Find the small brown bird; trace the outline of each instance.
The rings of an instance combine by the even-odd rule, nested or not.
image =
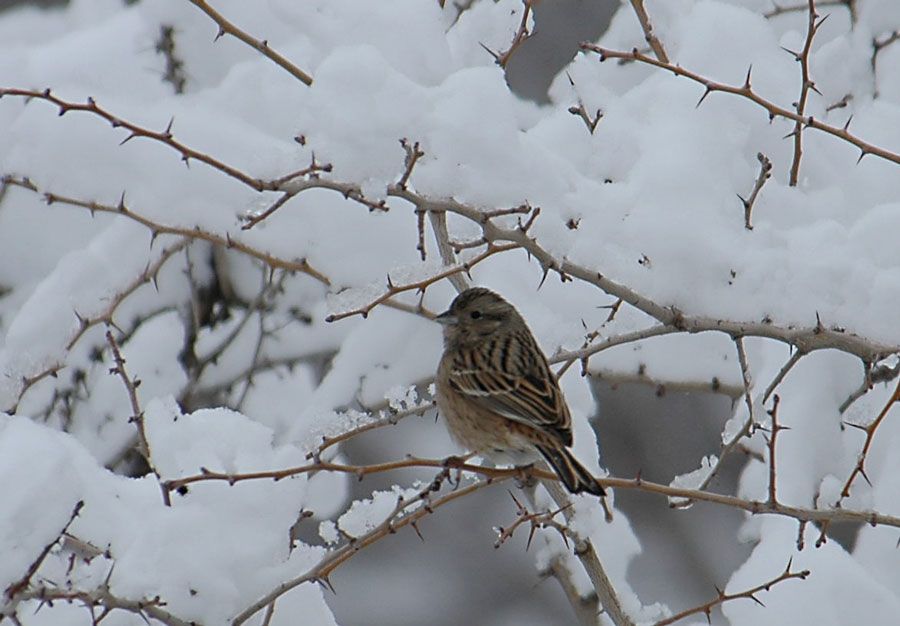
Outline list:
[[[435,319],[444,326],[444,351],[436,377],[437,404],[454,439],[469,450],[497,461],[521,466],[531,464],[542,455],[571,493],[584,491],[597,495],[605,495],[603,487],[572,455],[567,446],[572,446],[571,417],[556,377],[522,317],[514,307],[494,292],[483,288],[472,288],[458,294],[448,310]]]

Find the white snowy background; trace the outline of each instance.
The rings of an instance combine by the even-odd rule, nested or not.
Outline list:
[[[282,582],[300,578],[391,515],[399,495],[413,499],[440,471],[432,466],[364,477],[320,470],[279,480],[198,481],[164,499],[161,483],[207,471],[231,474],[302,466],[325,438],[431,401],[427,388],[441,351],[440,330],[428,317],[444,309],[456,292],[443,272],[434,223],[424,217],[425,261],[419,257],[417,207],[390,191],[406,172],[403,138],[423,151],[405,186],[414,196],[486,213],[527,205],[541,208],[526,234],[559,265],[569,262],[688,317],[772,327],[770,335],[845,336],[874,355],[874,371],[897,373],[900,284],[900,44],[874,47],[900,30],[900,4],[893,0],[827,3],[807,61],[813,82],[805,112],[888,153],[885,159],[815,129],[804,129],[798,185],[790,186],[794,124],[739,96],[713,92],[697,107],[703,87],[669,71],[580,53],[554,78],[546,105],[520,99],[489,52],[507,51],[523,16],[520,0],[477,1],[461,12],[454,2],[329,0],[215,1],[213,9],[313,77],[310,86],[229,34],[214,42],[218,25],[188,0],[73,0],[63,9],[19,8],[0,13],[0,90],[45,90],[66,103],[93,102],[114,117],[158,135],[136,138],[93,110],[65,112],[47,98],[0,91],[0,355],[0,618],[14,624],[229,624]],[[649,624],[717,596],[713,583],[734,594],[773,580],[789,566],[810,576],[779,582],[764,592],[715,607],[713,620],[734,625],[894,624],[900,609],[900,529],[888,525],[800,526],[792,516],[754,515],[705,503],[670,511],[663,495],[625,491],[609,525],[594,498],[575,497],[573,529],[593,542],[632,621]],[[495,551],[496,531],[516,519],[512,482],[485,487],[364,548],[322,582],[303,582],[248,618],[247,624],[579,623],[557,583],[539,577],[559,557],[580,593],[590,592],[588,579],[554,529],[541,530],[526,554],[527,524]],[[626,478],[654,465],[678,411],[675,487],[696,487],[749,415],[736,344],[728,333],[673,333],[622,344],[591,356],[585,378],[577,362],[560,378],[575,420],[575,453],[595,472]],[[860,458],[865,431],[893,395],[894,382],[880,382],[848,404],[865,380],[860,351],[831,349],[804,354],[778,384],[777,493],[780,504],[829,511]],[[670,0],[645,3],[655,30],[673,63],[711,80],[741,87],[751,65],[753,92],[790,111],[801,90],[801,66],[788,51],[805,47],[808,14],[803,9],[769,17],[770,0]],[[608,320],[618,297],[580,276],[568,281],[519,248],[498,253],[474,265],[470,282],[494,288],[521,310],[549,356],[660,324],[627,302]],[[755,429],[731,455],[746,460],[732,495],[765,502],[769,487],[770,384],[792,355],[790,343],[751,332],[743,340]],[[357,465],[458,454],[432,410],[328,448],[320,460]],[[614,399],[608,384],[711,391],[730,396],[711,409],[731,418],[705,450],[690,444],[708,425],[695,405],[668,408],[629,444],[614,440],[615,409],[637,412],[641,395]],[[900,516],[900,427],[888,413],[840,509]],[[635,11],[625,2],[598,44],[624,52],[646,44]],[[129,389],[118,374],[108,330],[120,350],[142,417],[152,468],[140,457]],[[451,241],[475,242],[484,235],[479,222],[452,210],[447,216]],[[162,27],[170,27],[185,92],[176,94],[159,44]],[[758,176],[760,151],[774,164],[745,229],[743,203]],[[265,192],[252,187],[308,167],[314,161],[331,167]],[[404,291],[364,315],[348,315],[398,286],[420,281],[429,288]],[[285,192],[300,192],[254,227],[242,230]],[[508,230],[529,219],[523,214],[492,217],[489,223]],[[604,113],[594,132],[569,108]],[[461,250],[460,261],[476,259],[483,246]],[[185,162],[173,142],[199,153]],[[707,623],[701,612],[679,623]],[[453,491],[445,480],[433,499]],[[460,489],[479,480],[464,474]]]

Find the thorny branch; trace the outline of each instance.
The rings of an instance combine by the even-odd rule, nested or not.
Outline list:
[[[867,457],[873,443],[876,431],[883,421],[895,403],[900,402],[900,384],[899,382],[893,393],[875,419],[866,426],[861,426],[847,422],[847,425],[852,426],[861,430],[865,433],[865,440],[861,451],[858,457],[857,463],[850,475],[843,485],[839,498],[834,506],[840,506],[843,500],[850,496],[850,489],[857,476],[861,476],[870,484],[871,484],[865,471],[865,465]]]
[[[302,575],[282,583],[232,619],[231,626],[241,626],[255,614],[292,589],[307,582],[317,581],[330,588],[329,576],[338,568],[368,546],[406,526],[410,526],[417,530],[416,522],[443,506],[502,479],[476,481],[463,487],[459,485],[452,491],[438,498],[431,495],[439,491],[445,481],[450,479],[450,472],[446,468],[415,496],[409,499],[399,498],[395,507],[383,522],[365,534],[351,538],[346,544],[330,553],[312,568]]]
[[[669,58],[661,42],[653,32],[653,28],[648,15],[644,6],[644,0],[630,0],[632,6],[637,16],[644,34],[646,41],[658,60],[664,63],[669,63]]]
[[[528,28],[528,21],[532,11],[533,5],[537,0],[522,0],[523,6],[523,11],[519,26],[508,49],[501,52],[496,52],[481,43],[482,48],[490,54],[495,60],[496,64],[505,69],[516,50],[533,35]]]
[[[237,251],[260,261],[272,269],[279,269],[303,273],[326,285],[331,283],[325,275],[314,268],[304,259],[287,260],[246,244],[227,233],[223,236],[197,227],[192,228],[172,226],[155,221],[127,207],[123,195],[117,205],[105,204],[46,192],[42,194],[45,202],[50,205],[55,203],[84,208],[93,213],[106,213],[125,217],[146,227],[154,238],[162,234],[170,234],[198,240],[203,240],[219,246]],[[32,190],[38,193],[37,187]]]
[[[777,417],[780,398],[776,393],[773,398],[773,407],[767,412],[770,417],[770,421],[769,434],[767,438],[768,456],[768,503],[773,505],[777,504],[776,486],[777,482],[776,467],[776,442],[779,431],[789,428],[778,424]]]
[[[788,53],[792,54],[801,67],[801,87],[800,94],[795,106],[799,119],[795,123],[793,134],[794,139],[793,160],[791,165],[789,182],[790,186],[796,186],[798,181],[800,162],[802,154],[802,134],[804,123],[802,119],[805,114],[807,100],[810,90],[820,93],[811,79],[809,67],[809,58],[815,34],[824,22],[827,16],[820,20],[816,10],[815,0],[808,0],[808,22],[806,38],[802,51],[798,52],[785,49]]]
[[[498,536],[493,547],[498,548],[514,536],[517,529],[525,524],[529,524],[529,533],[526,545],[526,551],[530,548],[533,537],[537,531],[546,528],[553,528],[559,533],[568,548],[568,534],[571,532],[565,524],[553,519],[563,511],[563,506],[552,511],[538,512],[531,512],[517,499],[513,493],[508,492],[516,506],[516,518],[508,527],[499,526],[495,528]]]
[[[88,98],[85,103],[66,101],[54,95],[50,89],[36,90],[9,88],[0,88],[0,98],[7,96],[15,96],[46,101],[58,107],[60,117],[71,111],[90,113],[106,121],[114,128],[123,128],[130,132],[121,143],[125,143],[136,138],[145,138],[165,144],[179,153],[182,161],[189,165],[190,159],[201,162],[241,182],[257,191],[278,190],[272,183],[253,177],[223,162],[208,154],[192,148],[175,139],[172,130],[174,123],[173,117],[163,131],[154,131],[128,121],[117,116],[98,105],[93,98]]]
[[[716,587],[717,597],[703,604],[680,612],[668,618],[656,622],[653,626],[668,626],[685,618],[702,612],[709,622],[713,608],[726,602],[738,599],[750,599],[762,606],[762,602],[755,596],[760,592],[769,590],[777,584],[792,579],[798,579],[805,580],[810,574],[810,570],[803,570],[796,572],[791,571],[792,562],[789,561],[784,571],[778,576],[762,584],[747,590],[730,594]]]
[[[113,610],[122,610],[139,616],[149,624],[149,619],[153,619],[167,626],[197,626],[195,622],[189,622],[181,619],[163,608],[167,604],[158,596],[150,599],[132,600],[121,598],[112,594],[105,585],[96,589],[88,591],[58,587],[49,587],[43,585],[22,595],[22,600],[33,600],[38,601],[42,604],[51,604],[58,601],[71,602],[80,602],[88,608],[103,608],[103,617]],[[100,620],[92,617],[93,624],[99,624]]]
[[[188,238],[184,238],[163,249],[155,261],[147,265],[144,271],[122,289],[107,299],[107,304],[104,309],[95,314],[88,316],[82,316],[76,310],[75,315],[79,323],[78,328],[66,344],[66,351],[71,350],[88,330],[100,324],[116,326],[113,317],[119,305],[142,286],[151,282],[155,282],[159,272],[165,263],[173,256],[184,249],[190,242]],[[23,378],[15,403],[4,411],[11,413],[15,413],[22,398],[32,386],[48,377],[55,377],[58,371],[63,368],[63,364],[57,363],[33,375]],[[8,176],[4,178],[13,181]]]
[[[749,73],[743,85],[735,86],[716,82],[680,66],[662,62],[641,52],[636,48],[629,51],[621,51],[609,49],[589,43],[582,43],[581,49],[598,53],[602,62],[607,59],[623,59],[647,64],[669,71],[678,76],[684,77],[703,86],[705,90],[700,100],[701,103],[710,93],[719,92],[740,96],[755,103],[767,111],[770,119],[778,117],[800,123],[806,128],[812,128],[833,136],[857,147],[861,153],[861,158],[867,155],[873,155],[900,165],[900,154],[879,147],[864,141],[848,131],[848,125],[837,127],[823,122],[811,116],[806,116],[778,105],[764,98],[752,89],[749,78]]]
[[[78,501],[75,505],[67,521],[54,539],[43,548],[36,559],[31,563],[23,577],[9,585],[4,591],[7,600],[11,601],[13,608],[21,599],[22,595],[29,586],[33,577],[36,573],[52,549],[67,531],[79,514],[84,505],[84,501]],[[0,614],[0,621],[2,621],[2,614]]]
[[[696,489],[679,488],[647,481],[640,477],[632,479],[606,477],[596,479],[602,486],[617,489],[631,489],[668,497],[709,502],[746,511],[755,515],[776,515],[814,523],[833,522],[859,522],[900,528],[900,517],[869,511],[838,508],[826,509],[795,507],[776,502],[752,500]],[[217,472],[202,468],[199,474],[165,481],[164,485],[169,489],[185,493],[185,487],[191,484],[210,481],[225,482],[230,485],[253,480],[282,480],[293,476],[324,471],[343,473],[361,477],[409,468],[447,468],[483,476],[495,480],[520,477],[522,472],[520,468],[494,468],[471,464],[456,457],[436,459],[409,457],[401,460],[365,465],[351,465],[320,461],[285,469],[244,473],[231,473]],[[535,468],[530,471],[535,478],[557,482],[556,475],[547,470]]]
[[[204,0],[188,0],[206,14],[220,27],[215,39],[217,40],[227,34],[231,35],[242,42],[258,51],[306,85],[311,86],[313,81],[312,77],[270,47],[266,40],[258,40],[230,22],[214,9]]]
[[[518,244],[512,243],[498,245],[488,244],[485,250],[468,261],[449,267],[430,277],[422,280],[395,286],[388,275],[387,283],[388,288],[383,294],[364,305],[355,309],[329,315],[326,319],[327,322],[332,322],[356,315],[366,318],[371,310],[385,301],[401,293],[414,290],[424,292],[427,287],[434,283],[458,273],[467,273],[480,262],[496,254],[518,248]]]
[[[808,10],[808,4],[804,3],[782,6],[773,1],[773,8],[763,15],[768,19],[788,13],[806,11]],[[848,8],[852,24],[855,24],[857,20],[856,0],[820,0],[816,3],[820,8],[828,6],[844,6]]]
[[[140,379],[130,377],[125,368],[126,362],[114,337],[111,330],[107,330],[106,339],[112,353],[114,365],[109,372],[118,376],[125,386],[132,412],[129,422],[134,424],[137,432],[138,447],[141,455],[154,475],[161,481],[160,475],[152,459],[151,452],[145,429],[144,414],[137,396],[137,388],[141,383]],[[169,491],[162,482],[159,482],[165,506],[171,506]]]

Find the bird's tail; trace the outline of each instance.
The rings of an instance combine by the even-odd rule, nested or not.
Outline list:
[[[552,467],[569,492],[576,494],[584,491],[599,496],[605,496],[605,491],[593,475],[574,458],[569,450],[562,446],[552,446],[538,445],[537,449]]]

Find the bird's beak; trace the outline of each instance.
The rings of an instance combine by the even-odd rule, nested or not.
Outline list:
[[[458,324],[458,317],[449,310],[440,314],[434,318],[434,321],[442,325],[449,326]]]

